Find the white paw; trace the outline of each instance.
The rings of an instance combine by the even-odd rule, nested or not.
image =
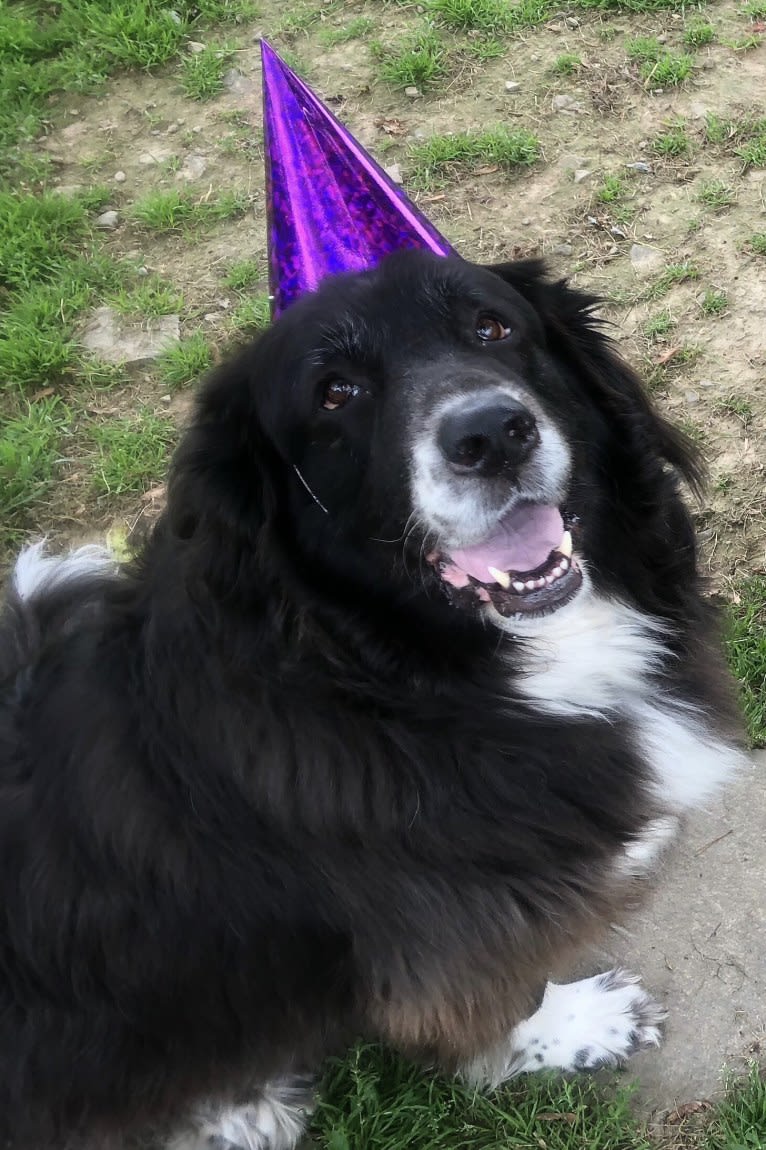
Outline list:
[[[495,1085],[519,1074],[549,1069],[565,1072],[592,1071],[605,1067],[617,1067],[639,1050],[661,1044],[660,1024],[666,1016],[664,1009],[652,1000],[640,986],[636,977],[622,970],[614,970],[570,984],[548,984],[540,1007],[531,1017],[515,1027],[507,1041],[464,1067],[461,1073],[471,1082]]]
[[[312,1106],[312,1099],[309,1089],[288,1083],[275,1083],[263,1088],[257,1100],[240,1106],[221,1106],[210,1104],[202,1107],[191,1119],[185,1130],[179,1132],[165,1144],[165,1150],[292,1150],[304,1131]]]

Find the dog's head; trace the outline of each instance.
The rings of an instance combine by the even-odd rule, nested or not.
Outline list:
[[[694,569],[690,526],[676,493],[674,468],[695,479],[694,465],[681,438],[655,413],[630,369],[616,356],[592,317],[593,299],[543,277],[540,265],[525,262],[488,269],[419,252],[403,252],[364,274],[335,277],[291,307],[279,321],[203,389],[196,423],[179,454],[171,487],[170,522],[221,584],[306,576],[332,594],[411,599],[422,594],[478,617],[536,618],[554,612],[581,593],[583,575],[639,597],[658,594],[656,576],[678,580],[680,568]]]

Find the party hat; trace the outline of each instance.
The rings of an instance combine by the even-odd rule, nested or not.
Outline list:
[[[423,248],[442,256],[453,254],[451,246],[308,86],[281,59],[266,41],[262,41],[264,129],[269,240],[269,279],[275,317],[303,294],[314,290],[326,275],[370,269],[394,249]]]

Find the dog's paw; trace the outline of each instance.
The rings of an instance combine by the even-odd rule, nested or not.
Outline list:
[[[513,1031],[515,1074],[549,1068],[565,1071],[592,1071],[605,1067],[618,1067],[639,1050],[659,1045],[661,1040],[661,1024],[666,1016],[664,1009],[647,995],[636,977],[622,970],[615,970],[570,984],[548,984],[541,1006],[535,1014]]]
[[[187,1127],[165,1143],[164,1150],[292,1150],[302,1135],[313,1104],[310,1087],[297,1081],[268,1085],[259,1092],[259,1096],[250,1103],[236,1106],[219,1106],[211,1104],[202,1107],[191,1119]]]

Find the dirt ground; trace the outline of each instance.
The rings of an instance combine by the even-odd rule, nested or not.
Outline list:
[[[697,518],[715,581],[766,569],[763,472],[766,429],[766,256],[750,248],[748,237],[766,231],[766,169],[744,169],[731,141],[711,145],[706,138],[706,116],[729,120],[766,116],[766,45],[740,46],[755,24],[733,0],[689,13],[662,11],[648,15],[565,9],[547,24],[512,39],[504,56],[480,64],[456,42],[456,64],[432,92],[409,96],[382,83],[372,38],[388,45],[423,21],[415,8],[375,2],[325,4],[301,33],[279,34],[286,7],[269,0],[259,21],[226,37],[236,47],[224,94],[204,104],[185,97],[176,68],[161,76],[121,75],[94,97],[69,97],[40,146],[55,162],[56,182],[62,190],[97,183],[109,185],[121,224],[104,238],[112,254],[132,257],[183,291],[182,336],[198,329],[220,343],[234,299],[222,279],[235,260],[266,257],[261,138],[259,37],[264,34],[300,59],[308,80],[384,165],[399,164],[406,184],[411,167],[409,148],[434,133],[477,131],[499,124],[525,128],[540,137],[543,158],[531,168],[508,174],[489,165],[451,177],[445,186],[415,195],[419,203],[462,254],[471,259],[542,255],[555,273],[602,294],[625,355],[643,372],[664,409],[698,440],[710,467],[710,485]],[[246,217],[222,223],[206,236],[149,234],[128,222],[132,203],[154,189],[191,188],[200,198],[229,190],[243,191],[251,201]],[[682,87],[656,90],[627,58],[626,40],[655,35],[669,48],[683,50],[683,32],[696,20],[714,25],[716,41],[696,51],[694,72]],[[105,415],[146,400],[159,403],[158,385],[147,370],[127,390],[98,399]],[[692,151],[675,159],[655,153],[655,137],[682,124]],[[375,29],[364,39],[326,47],[326,32],[367,16]],[[692,263],[699,277],[672,286],[662,298],[657,284],[665,268]],[[618,176],[625,187],[618,203],[601,202],[599,191],[608,176]],[[728,203],[708,204],[698,198],[712,179],[724,183]],[[583,64],[570,76],[557,74],[553,64],[565,52],[578,56]],[[181,421],[188,409],[188,393],[180,393],[169,405]],[[644,326],[660,313],[667,333],[648,337]],[[704,307],[705,294],[726,293],[715,315]],[[84,502],[70,509],[73,519],[89,513]],[[125,507],[125,523],[134,524],[138,511]]]

